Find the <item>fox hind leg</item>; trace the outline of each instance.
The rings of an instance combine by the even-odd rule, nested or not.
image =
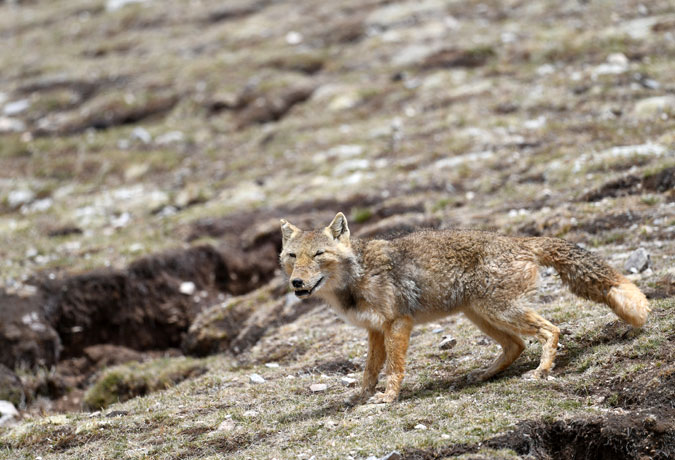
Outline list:
[[[463,312],[480,330],[492,338],[502,346],[502,354],[487,368],[472,372],[468,377],[470,383],[481,382],[486,380],[510,366],[520,355],[526,346],[520,336],[513,332],[495,327],[489,319],[470,309],[468,309]]]
[[[554,361],[556,354],[560,331],[560,329],[531,309],[526,309],[522,317],[521,330],[522,333],[535,336],[542,343],[542,354],[539,366],[535,369],[525,374],[525,377],[532,378],[540,378],[546,376],[554,366]]]
[[[536,369],[525,374],[529,378],[540,378],[546,376],[553,367],[556,354],[560,330],[554,325],[530,308],[524,308],[514,303],[510,303],[504,308],[481,308],[476,311],[465,311],[467,315],[478,327],[496,340],[502,345],[504,353],[482,376],[481,380],[485,380],[509,366],[520,354],[524,349],[524,345],[520,336],[525,335],[535,336],[542,344],[542,354],[539,365]],[[507,337],[515,341],[514,345],[508,344]],[[477,319],[472,318],[472,313]]]

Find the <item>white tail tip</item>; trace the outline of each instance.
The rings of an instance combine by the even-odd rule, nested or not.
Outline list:
[[[608,303],[615,313],[626,322],[638,328],[646,323],[647,316],[650,311],[648,300],[635,284],[627,280],[620,284],[611,288],[607,296]]]

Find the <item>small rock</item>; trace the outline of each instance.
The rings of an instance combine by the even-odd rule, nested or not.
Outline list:
[[[380,458],[382,459],[379,460],[399,460],[402,458],[401,454],[397,451],[393,451]]]
[[[217,430],[220,431],[230,431],[234,430],[235,426],[235,422],[230,419],[226,419],[218,426]]]
[[[16,209],[25,204],[32,202],[35,198],[35,194],[32,190],[28,189],[17,189],[10,192],[7,197],[7,202],[11,209]]]
[[[300,33],[296,31],[291,31],[286,34],[285,39],[287,43],[291,45],[295,45],[300,44],[303,40],[303,35]]]
[[[340,382],[344,385],[348,387],[352,387],[356,385],[357,380],[353,378],[349,377],[342,377],[340,380]]]
[[[106,11],[115,11],[122,8],[127,5],[132,4],[139,3],[143,3],[148,0],[108,0],[106,3]]]
[[[421,431],[427,430],[427,426],[423,424],[418,424],[414,426],[414,429],[419,430],[423,430]]]
[[[181,131],[170,131],[157,137],[155,141],[159,145],[164,145],[183,141],[185,136]]]
[[[266,380],[261,376],[259,374],[255,374],[255,373],[249,376],[251,382],[254,383],[258,384],[265,383]]]
[[[95,418],[101,416],[101,411],[96,411],[89,414],[89,418]]]
[[[432,333],[438,334],[443,332],[445,330],[442,328],[434,328],[432,331]]]
[[[327,384],[322,384],[316,383],[318,384],[313,384],[310,386],[310,390],[313,392],[321,392],[326,391],[328,387]]]
[[[0,400],[0,426],[6,425],[18,419],[19,414],[15,407],[10,401]]]
[[[151,142],[152,142],[152,137],[151,135],[145,128],[141,127],[137,127],[132,130],[132,131],[131,135],[132,139],[136,139],[141,141],[142,143],[147,144]]]
[[[269,368],[279,368],[279,364],[275,362],[270,362],[265,364],[265,366]]]
[[[28,99],[19,100],[5,104],[3,111],[5,115],[10,116],[16,115],[21,113],[28,109],[30,105]]]
[[[117,417],[124,416],[128,414],[128,411],[120,410],[114,410],[104,415],[107,418],[112,418]]]
[[[457,340],[453,337],[449,335],[444,335],[441,342],[439,343],[438,347],[443,350],[447,350],[451,349],[457,344]]]
[[[196,284],[190,281],[185,281],[180,284],[179,291],[183,294],[189,296],[194,294],[196,290]]]
[[[24,131],[26,127],[24,122],[18,119],[6,117],[0,117],[0,133],[15,132],[19,132]]]
[[[643,248],[639,248],[632,253],[631,253],[626,262],[624,266],[625,271],[632,273],[637,273],[641,272],[645,270],[649,267],[650,263],[650,256],[648,252]]]
[[[667,95],[665,96],[659,96],[642,99],[635,104],[633,111],[638,118],[650,118],[657,117],[663,113],[675,113],[675,95]]]
[[[249,411],[245,411],[242,415],[245,417],[257,417],[259,414],[260,413],[254,410],[247,410]]]

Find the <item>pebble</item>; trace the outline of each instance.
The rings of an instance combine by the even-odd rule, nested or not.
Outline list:
[[[28,189],[17,189],[10,192],[7,197],[7,202],[10,208],[15,209],[34,200],[35,198],[35,194],[32,190]]]
[[[152,141],[152,137],[150,133],[144,128],[140,127],[137,127],[132,130],[131,137],[134,139],[140,140],[143,144],[148,144]]]
[[[279,364],[275,362],[269,362],[265,364],[266,367],[271,368],[279,368]]]
[[[27,98],[20,100],[8,103],[4,106],[3,111],[5,115],[10,116],[16,115],[28,109],[30,105],[30,103]]]
[[[319,383],[315,384],[311,384],[310,389],[312,392],[321,392],[326,391],[328,387],[327,384]]]
[[[397,451],[393,451],[382,457],[381,458],[380,460],[399,460],[402,458],[401,454]]]
[[[427,426],[423,424],[418,424],[414,426],[414,429],[419,430],[423,430],[421,431],[427,430]]]
[[[254,410],[248,410],[243,413],[243,416],[248,417],[255,417],[259,415],[259,412],[258,412]]]
[[[635,105],[633,110],[635,115],[640,118],[652,118],[668,112],[675,113],[675,95],[667,95],[665,96],[658,96],[641,99]]]
[[[0,426],[8,424],[18,418],[19,414],[13,403],[4,400],[0,400]]]
[[[24,122],[20,120],[14,118],[6,117],[0,117],[0,133],[11,132],[19,132],[24,131],[26,127]]]
[[[254,373],[249,376],[251,382],[254,383],[260,384],[265,382],[266,381],[263,377],[258,374],[256,374]]]
[[[106,11],[115,11],[122,8],[128,4],[143,3],[148,0],[108,0],[106,3]]]
[[[635,274],[636,273],[642,272],[648,268],[650,264],[650,256],[648,252],[643,248],[639,248],[630,254],[627,260],[624,265],[624,268],[627,272]]]
[[[181,283],[179,289],[180,293],[184,294],[189,296],[194,294],[196,290],[196,286],[193,282],[189,281],[186,281]]]
[[[441,342],[439,343],[438,347],[443,350],[446,350],[451,349],[457,344],[457,340],[453,337],[449,335],[444,335]]]
[[[349,377],[342,377],[340,380],[340,382],[344,385],[348,387],[352,387],[356,385],[357,380],[353,378]]]

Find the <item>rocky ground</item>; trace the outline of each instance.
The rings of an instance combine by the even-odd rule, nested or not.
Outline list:
[[[0,1],[0,265],[0,458],[379,458],[397,450],[403,458],[673,458],[675,439],[675,7],[670,1],[340,1],[49,1]],[[341,401],[358,383],[366,352],[365,332],[344,324],[320,301],[300,302],[288,293],[277,266],[280,216],[302,227],[325,226],[339,209],[348,216],[353,235],[384,238],[422,228],[480,228],[508,234],[560,236],[597,252],[636,282],[651,300],[653,313],[643,330],[630,330],[605,308],[571,296],[550,271],[543,270],[537,308],[563,330],[557,365],[549,381],[526,381],[520,375],[536,366],[541,348],[535,342],[504,375],[484,384],[468,385],[464,375],[492,360],[499,348],[462,317],[451,318],[415,329],[400,402],[347,408]]]

